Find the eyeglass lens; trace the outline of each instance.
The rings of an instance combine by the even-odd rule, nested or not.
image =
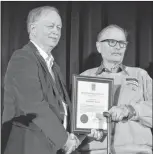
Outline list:
[[[127,42],[119,41],[111,39],[107,39],[99,42],[107,42],[109,46],[113,47],[116,46],[117,43],[119,43],[120,48],[125,48],[127,44]]]

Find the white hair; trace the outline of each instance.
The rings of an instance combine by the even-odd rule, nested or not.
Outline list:
[[[58,13],[60,16],[58,9],[54,8],[56,7],[48,6],[44,6],[36,8],[35,8],[30,11],[27,18],[27,30],[30,35],[30,25],[35,22],[39,20],[42,15],[46,15],[49,11],[54,11]]]
[[[128,34],[126,30],[117,25],[113,24],[110,25],[106,27],[100,31],[97,37],[97,41],[99,41],[104,32],[108,29],[112,28],[116,28],[120,30],[124,33],[126,39],[127,39]]]

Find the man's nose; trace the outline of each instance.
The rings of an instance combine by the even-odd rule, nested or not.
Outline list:
[[[119,43],[118,41],[115,47],[117,50],[120,50],[121,48],[119,44]]]
[[[52,30],[52,34],[57,35],[59,34],[58,30],[56,26],[54,26],[54,28]]]

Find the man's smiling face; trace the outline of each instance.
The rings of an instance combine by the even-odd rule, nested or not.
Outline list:
[[[57,12],[53,11],[51,11],[47,12],[44,16],[43,14],[37,22],[35,28],[37,43],[38,41],[42,46],[46,48],[47,47],[51,48],[53,49],[58,43],[61,36],[61,32],[62,24],[61,18]]]

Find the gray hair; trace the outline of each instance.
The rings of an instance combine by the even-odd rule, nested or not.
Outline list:
[[[110,25],[106,27],[100,31],[97,37],[97,41],[101,40],[100,39],[100,38],[106,30],[112,28],[116,28],[122,31],[124,34],[127,40],[127,38],[128,34],[126,30],[117,25],[113,24]]]
[[[30,11],[27,18],[27,30],[29,34],[30,32],[30,25],[35,22],[39,20],[42,15],[46,15],[49,11],[54,11],[60,15],[58,9],[54,7],[50,6],[44,6],[36,8],[35,8]]]

